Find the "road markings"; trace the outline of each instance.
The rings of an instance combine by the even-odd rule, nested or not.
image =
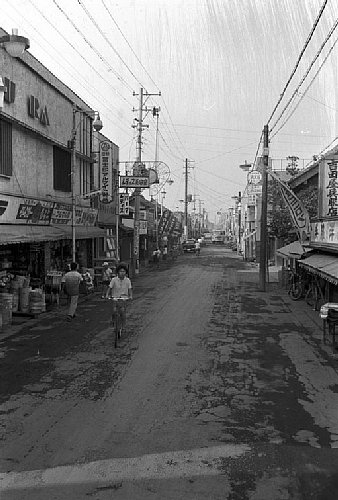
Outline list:
[[[247,444],[226,444],[219,446],[180,451],[167,452],[158,454],[151,454],[130,458],[116,458],[91,462],[84,464],[76,464],[45,469],[19,472],[0,473],[0,491],[15,489],[25,489],[35,487],[46,487],[56,485],[66,485],[92,483],[105,483],[114,481],[150,479],[166,479],[184,477],[219,475],[223,474],[222,459],[237,459],[252,450]]]

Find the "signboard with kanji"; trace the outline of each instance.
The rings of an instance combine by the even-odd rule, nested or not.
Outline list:
[[[248,173],[248,182],[254,184],[258,184],[260,183],[262,179],[262,175],[259,171],[255,170]]]
[[[113,190],[113,185],[112,162],[112,156],[111,143],[108,141],[101,141],[100,144],[99,160],[100,168],[100,178],[101,188],[100,201],[103,203],[108,203],[111,201]]]
[[[149,177],[139,176],[120,176],[120,187],[125,188],[149,188]]]
[[[338,217],[338,156],[336,155],[331,156],[321,161],[319,166],[320,188],[320,192],[319,217],[329,219]]]
[[[119,197],[119,214],[122,215],[129,215],[129,195],[127,194],[120,194]]]

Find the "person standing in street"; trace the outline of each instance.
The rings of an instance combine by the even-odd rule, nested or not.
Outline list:
[[[198,240],[196,240],[195,245],[195,250],[196,256],[199,256],[200,254],[200,241]]]
[[[111,268],[109,266],[108,262],[104,262],[102,266],[102,298],[105,298],[107,293],[108,287],[113,277],[113,272]]]
[[[72,262],[70,266],[70,271],[66,273],[64,279],[66,292],[70,299],[70,303],[67,318],[68,321],[71,321],[75,314],[77,307],[79,292],[80,283],[83,279],[81,275],[77,270],[77,263]]]

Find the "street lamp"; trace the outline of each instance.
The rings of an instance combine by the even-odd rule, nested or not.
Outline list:
[[[23,37],[17,35],[18,31],[17,29],[12,29],[12,35],[5,35],[0,38],[0,46],[3,46],[8,53],[13,57],[19,57],[24,51],[30,47],[29,41],[27,38]],[[0,75],[0,111],[2,111],[4,101],[4,97],[6,89],[5,85],[4,85],[2,77]]]
[[[5,35],[0,38],[0,43],[5,49],[12,57],[19,57],[26,50],[30,47],[29,39],[18,35],[18,29],[12,29],[12,35]]]
[[[75,179],[76,157],[76,142],[77,130],[82,122],[82,118],[80,118],[79,122],[76,126],[76,113],[80,112],[86,115],[94,114],[93,129],[98,132],[102,129],[103,125],[98,112],[96,111],[85,111],[77,109],[74,104],[73,109],[73,122],[70,145],[71,145],[71,190],[72,212],[72,261],[75,262],[76,258],[76,238],[75,219],[76,211],[75,188]]]

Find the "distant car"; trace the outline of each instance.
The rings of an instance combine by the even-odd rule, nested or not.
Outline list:
[[[204,236],[203,234],[205,244],[211,243],[212,239],[212,234],[210,233],[204,233]]]
[[[195,250],[195,240],[193,239],[187,239],[182,245],[183,251],[184,253],[193,252],[194,254]]]

